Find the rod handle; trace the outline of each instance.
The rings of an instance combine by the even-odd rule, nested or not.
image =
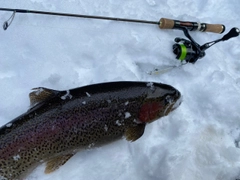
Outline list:
[[[170,19],[165,18],[161,18],[159,22],[159,25],[160,29],[179,29],[184,27],[191,31],[198,30],[198,31],[207,32],[220,33],[220,34],[224,32],[225,30],[225,26],[221,24],[214,24],[200,23],[194,22],[182,21]]]

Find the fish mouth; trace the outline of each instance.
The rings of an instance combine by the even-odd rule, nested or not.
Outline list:
[[[181,105],[182,101],[182,96],[180,94],[180,96],[177,100],[172,107],[172,111],[179,107]]]

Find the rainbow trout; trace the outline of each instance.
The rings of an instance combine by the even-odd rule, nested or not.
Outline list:
[[[22,179],[41,163],[45,162],[46,166],[45,173],[49,173],[57,169],[75,154],[78,150],[100,146],[125,137],[129,141],[135,141],[143,135],[146,123],[149,123],[166,115],[180,105],[181,95],[179,91],[169,85],[158,83],[136,82],[126,82],[113,82],[90,85],[74,89],[64,91],[60,91],[43,88],[36,88],[29,94],[30,98],[31,108],[25,113],[14,119],[0,128],[0,179],[5,180]]]

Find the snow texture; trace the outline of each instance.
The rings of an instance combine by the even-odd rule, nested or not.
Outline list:
[[[149,68],[158,68],[179,65],[172,51],[175,36],[184,38],[183,32],[176,30],[162,30],[156,25],[64,17],[17,13],[12,23],[6,31],[0,30],[1,43],[0,48],[0,125],[4,125],[17,116],[27,111],[29,105],[28,94],[31,88],[38,87],[45,87],[58,90],[64,90],[95,83],[115,81],[147,81],[160,82],[172,85],[182,93],[183,102],[174,112],[146,126],[144,135],[138,140],[132,143],[121,140],[102,147],[79,152],[59,169],[48,175],[44,174],[44,163],[38,167],[28,176],[27,180],[49,180],[53,179],[62,180],[68,179],[75,180],[103,180],[108,179],[119,180],[234,180],[240,177],[240,151],[239,147],[240,133],[240,46],[239,37],[215,45],[206,51],[206,56],[194,64],[188,64],[157,75],[148,75],[137,63],[149,64]],[[31,0],[23,1],[9,0],[1,2],[1,7],[10,8],[19,8],[48,11],[138,19],[157,21],[162,17],[190,21],[225,24],[227,33],[232,27],[240,27],[239,21],[240,17],[239,13],[240,5],[239,0],[220,0],[216,1],[200,0],[193,1],[187,0],[168,0],[164,1],[150,0],[133,0],[129,1],[111,0]],[[195,32],[190,32],[194,39],[201,44],[223,37],[219,34]],[[11,12],[4,12],[0,11],[0,22],[4,22],[11,16]]]

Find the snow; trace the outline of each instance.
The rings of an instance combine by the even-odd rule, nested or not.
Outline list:
[[[132,116],[131,115],[129,112],[125,112],[125,119],[126,119]]]
[[[72,95],[71,95],[69,90],[67,90],[65,96],[64,94],[61,98],[62,100],[66,100],[67,98],[71,99],[72,97]]]
[[[12,125],[12,123],[8,123],[7,125],[6,123],[6,127],[11,127]]]
[[[58,90],[64,90],[95,83],[124,80],[154,82],[162,82],[173,86],[179,90],[183,97],[183,102],[174,112],[146,126],[144,135],[138,140],[132,143],[121,140],[102,147],[79,152],[58,170],[48,175],[44,174],[44,164],[38,167],[28,176],[27,180],[73,179],[102,180],[106,179],[123,180],[127,179],[138,180],[191,180],[213,179],[222,180],[234,180],[240,177],[240,150],[238,145],[240,140],[240,44],[239,37],[215,45],[206,51],[206,56],[194,64],[187,64],[173,69],[164,73],[149,75],[142,69],[170,67],[180,65],[172,52],[172,47],[175,37],[184,37],[182,32],[177,30],[161,30],[155,25],[85,19],[38,15],[17,13],[12,23],[6,31],[0,30],[1,41],[0,46],[0,125],[7,124],[10,120],[27,111],[29,105],[28,94],[33,87],[45,87]],[[200,0],[193,1],[187,0],[168,0],[164,1],[146,0],[119,1],[115,0],[82,0],[54,1],[40,0],[18,1],[1,1],[1,7],[12,8],[19,8],[70,13],[150,20],[157,21],[162,17],[190,21],[225,24],[227,33],[232,27],[239,27],[239,14],[240,4],[238,0],[229,1],[225,0],[214,1]],[[201,44],[220,38],[222,35],[212,33],[190,32],[194,39]],[[4,22],[11,16],[11,12],[0,12],[0,22]],[[139,67],[136,63],[146,64],[146,67]]]
[[[123,123],[119,120],[116,120],[115,123],[116,124],[119,126],[123,125],[121,124]]]
[[[20,155],[17,155],[12,158],[16,161],[17,161],[21,158]]]
[[[88,97],[92,97],[91,96],[87,91],[86,94]]]
[[[107,133],[108,130],[108,127],[105,123],[104,129]]]

